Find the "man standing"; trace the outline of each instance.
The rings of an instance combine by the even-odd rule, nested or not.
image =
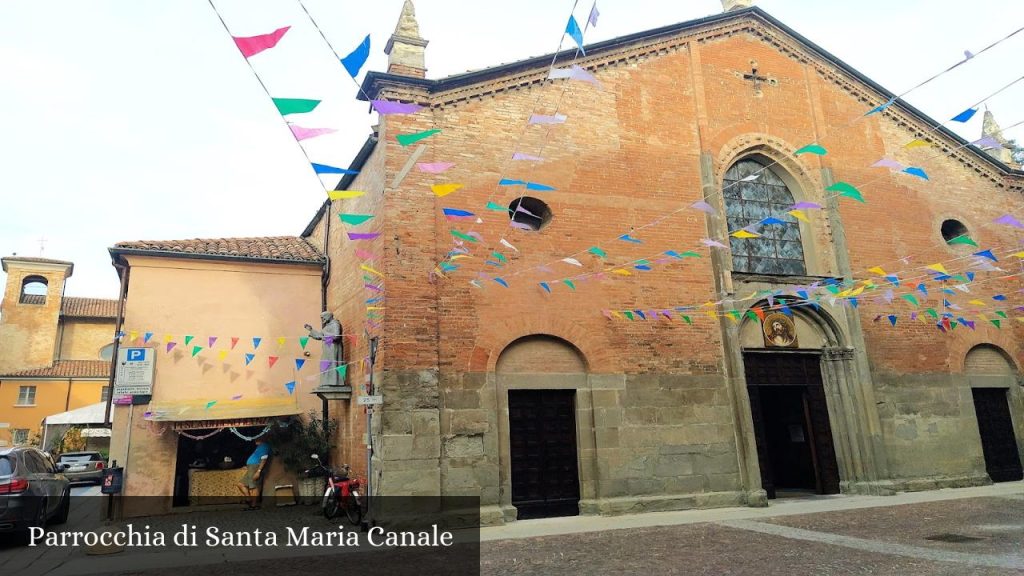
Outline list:
[[[245,510],[254,510],[259,508],[257,503],[260,495],[261,475],[270,455],[271,451],[270,446],[261,438],[255,439],[256,447],[246,462],[246,471],[241,481],[237,486],[246,499],[248,504]]]

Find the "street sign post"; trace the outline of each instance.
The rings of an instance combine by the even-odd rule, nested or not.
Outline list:
[[[118,359],[113,392],[115,398],[126,396],[147,396],[152,394],[153,379],[155,364],[155,350],[150,348],[123,348],[118,351]]]

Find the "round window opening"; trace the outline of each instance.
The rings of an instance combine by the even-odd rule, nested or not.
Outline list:
[[[545,227],[550,221],[552,217],[552,213],[549,207],[542,201],[536,198],[524,196],[512,201],[508,208],[509,216],[514,227],[524,230],[531,231],[538,231]]]
[[[942,222],[940,230],[943,238],[946,242],[948,244],[960,237],[968,235],[968,230],[964,224],[957,220],[951,219]]]

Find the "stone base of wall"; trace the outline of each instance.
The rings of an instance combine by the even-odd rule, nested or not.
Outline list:
[[[922,491],[946,488],[958,488],[988,485],[993,483],[986,473],[974,474],[951,476],[932,476],[904,479],[895,479],[891,481],[896,490],[901,492]]]

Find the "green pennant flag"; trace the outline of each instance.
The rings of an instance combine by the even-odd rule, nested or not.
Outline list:
[[[202,346],[194,346],[192,350],[191,356],[194,357],[202,350]]]
[[[213,406],[217,404],[217,401],[215,400],[213,401],[211,401],[207,402],[205,408],[208,409],[212,408]]]
[[[339,213],[339,218],[343,223],[351,225],[359,225],[375,217],[374,215],[362,214],[353,214]]]
[[[951,278],[960,282],[967,284],[969,281],[964,275],[960,274],[956,274],[956,275],[951,276]]]
[[[684,258],[689,257],[699,258],[703,257],[700,254],[693,251],[687,251],[682,253],[679,255]]]
[[[436,134],[442,131],[438,129],[433,129],[411,134],[400,134],[396,135],[396,139],[401,146],[408,146]]]
[[[688,324],[692,324],[692,321],[690,317],[686,315],[681,314],[682,319]]]
[[[1008,319],[1006,312],[999,310],[995,311],[994,313],[997,315],[1005,319]]]
[[[936,311],[932,308],[925,309],[925,313],[937,320],[939,317]]]
[[[833,285],[829,285],[825,288],[832,294],[835,295],[839,293],[840,291],[838,286]]]
[[[603,259],[607,257],[607,253],[598,247],[595,246],[588,249],[588,252],[597,256]]]
[[[753,312],[753,310],[747,310],[745,314],[745,316],[749,318],[754,321],[758,321],[758,317],[757,317],[756,313]]]
[[[477,239],[472,236],[470,236],[459,231],[454,229],[450,231],[452,235],[456,237],[473,243],[477,243]]]
[[[562,282],[570,288],[570,289],[575,290],[575,285],[572,281],[568,279],[564,279]]]
[[[374,278],[372,276],[365,274],[363,276],[363,280],[370,283],[374,282]]]
[[[975,247],[978,247],[978,244],[966,234],[964,234],[951,239],[946,243],[950,245],[955,245],[959,244],[968,245]]]
[[[735,310],[728,310],[727,314],[732,317],[736,320],[738,321],[741,317],[741,313],[739,311]]]
[[[990,319],[990,322],[994,325],[999,329],[1001,329],[1001,320],[997,319]]]
[[[499,252],[496,251],[492,251],[492,256],[501,262],[507,262],[507,260],[505,256]]]
[[[632,312],[628,311],[623,311],[623,313],[630,321],[634,320],[634,317]]]
[[[371,311],[366,313],[366,317],[372,319],[379,319],[380,317],[378,313]]]
[[[901,296],[901,297],[911,303],[915,306],[919,306],[919,302],[913,294],[905,294]]]
[[[273,98],[272,100],[282,116],[290,114],[305,113],[313,111],[321,101],[319,100],[303,99],[281,98]]]
[[[309,337],[299,337],[298,339],[300,343],[301,349],[305,349],[308,343],[309,339]]]
[[[186,335],[184,341],[185,346],[188,346],[192,340],[193,340],[194,336],[188,335]]]
[[[485,209],[496,211],[505,212],[509,212],[508,208],[493,202],[488,202]]]
[[[859,190],[858,190],[853,186],[845,182],[837,182],[826,188],[827,191],[838,191],[840,196],[848,197],[860,202],[865,203],[865,201]]]
[[[346,377],[347,371],[347,364],[343,365],[341,365],[336,367],[335,369],[340,378],[344,379]]]
[[[798,156],[805,153],[809,153],[821,156],[827,154],[827,150],[823,147],[819,145],[815,144],[809,144],[795,151],[794,155]]]

